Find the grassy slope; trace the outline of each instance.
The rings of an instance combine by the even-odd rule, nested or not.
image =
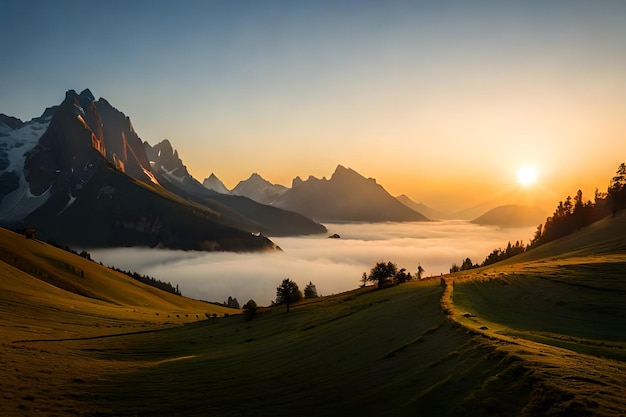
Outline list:
[[[626,414],[623,388],[626,384],[624,305],[626,255],[620,233],[624,220],[622,216],[503,264],[446,277],[445,289],[436,281],[413,283],[379,291],[368,288],[296,305],[288,315],[281,307],[266,311],[249,323],[240,316],[196,322],[168,329],[157,322],[165,317],[138,314],[128,307],[58,293],[50,286],[48,296],[41,286],[20,299],[27,316],[16,316],[1,324],[13,330],[3,340],[0,373],[9,377],[0,382],[0,415],[173,416],[351,415],[526,416],[617,416]],[[46,324],[46,339],[82,338],[77,340],[26,342]],[[41,295],[51,307],[43,313],[36,298]],[[37,279],[22,277],[23,285],[43,285]],[[122,297],[117,291],[107,291],[102,297]],[[0,307],[5,309],[8,297],[0,294]],[[21,272],[0,268],[19,277]],[[140,330],[158,330],[140,333],[122,334]],[[32,318],[45,316],[49,323]],[[19,244],[38,245],[22,240]]]
[[[159,331],[206,317],[204,313],[222,315],[238,311],[170,294],[137,282],[124,275],[72,254],[35,240],[30,240],[4,229],[0,229],[0,339],[2,354],[0,358],[0,415],[57,415],[78,415],[84,404],[72,400],[75,391],[67,381],[83,379],[90,373],[86,370],[99,368],[101,364],[80,355],[68,355],[61,342],[37,342],[37,340],[67,340],[69,344],[76,338],[94,338],[100,343],[106,343],[106,336],[115,334]],[[35,402],[47,412],[30,409]]]
[[[518,347],[519,354],[553,392],[560,392],[574,415],[623,415],[626,411],[626,401],[623,397],[623,388],[626,381],[626,308],[624,301],[626,294],[626,213],[622,213],[615,218],[608,218],[565,238],[545,245],[500,264],[455,275],[444,300],[455,320],[479,333],[506,341]]]

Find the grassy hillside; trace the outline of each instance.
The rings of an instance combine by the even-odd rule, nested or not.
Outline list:
[[[0,299],[2,318],[0,373],[7,376],[0,384],[0,415],[169,416],[320,416],[358,415],[499,416],[617,416],[626,414],[623,388],[626,384],[626,309],[622,306],[626,288],[626,251],[619,237],[625,217],[619,216],[567,239],[551,243],[500,264],[444,277],[444,286],[437,280],[413,282],[382,290],[368,288],[296,304],[288,315],[281,306],[264,310],[251,322],[240,316],[195,321],[196,307],[217,307],[158,292],[128,281],[125,276],[115,275],[116,289],[103,289],[95,283],[78,286],[98,298],[86,298],[49,285],[3,263]],[[11,235],[17,248],[24,245],[29,261],[53,271],[68,271],[59,265],[66,262],[91,272],[92,263],[41,244]],[[158,308],[145,299],[156,296]],[[190,322],[180,326],[187,310]],[[13,309],[19,312],[4,320]],[[49,262],[49,250],[56,262]]]

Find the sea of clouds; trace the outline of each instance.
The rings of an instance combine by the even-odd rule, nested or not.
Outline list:
[[[139,248],[90,249],[93,259],[107,265],[138,272],[179,286],[184,296],[210,301],[223,302],[230,296],[237,298],[241,305],[253,298],[259,305],[269,305],[276,295],[276,288],[284,278],[292,278],[302,290],[311,281],[322,296],[358,288],[363,272],[367,272],[379,261],[391,261],[415,275],[419,264],[425,269],[424,276],[437,275],[448,272],[453,262],[459,264],[467,257],[480,264],[493,249],[506,246],[507,242],[521,240],[527,242],[536,228],[504,229],[477,225],[462,221],[444,221],[439,222],[344,224],[326,224],[329,234],[301,237],[279,237],[271,239],[282,248],[282,252],[254,254],[191,252]],[[342,239],[330,239],[326,236],[338,233]]]

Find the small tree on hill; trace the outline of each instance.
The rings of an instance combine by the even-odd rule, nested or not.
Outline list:
[[[396,276],[398,270],[396,264],[389,261],[388,263],[383,262],[379,262],[372,268],[368,277],[368,281],[376,282],[379,288],[384,287],[392,278]]]
[[[247,320],[249,320],[249,321],[253,319],[257,312],[257,306],[256,302],[252,299],[251,299],[243,306],[243,310]]]
[[[417,275],[417,279],[420,280],[421,280],[424,272],[425,271],[423,267],[421,267],[421,264],[418,264]]]
[[[361,287],[365,287],[367,283],[368,279],[367,273],[365,272],[363,272],[361,280]]]
[[[304,290],[304,297],[307,298],[317,298],[318,296],[317,289],[316,291],[316,286],[310,281],[307,285]]]
[[[400,284],[411,280],[412,278],[411,273],[409,272],[407,273],[405,268],[401,268],[396,274],[394,277],[395,281]]]
[[[302,298],[302,294],[295,282],[288,278],[285,278],[277,289],[276,296],[276,304],[286,304],[287,313],[289,312],[290,304],[298,301]]]

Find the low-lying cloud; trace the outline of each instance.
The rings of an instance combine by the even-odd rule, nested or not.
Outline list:
[[[363,272],[367,272],[379,261],[391,261],[414,274],[420,264],[425,270],[425,276],[447,273],[452,263],[460,263],[469,256],[475,263],[480,263],[493,249],[506,246],[508,241],[528,240],[535,228],[508,229],[480,226],[460,221],[442,222],[351,224],[326,224],[330,234],[337,233],[342,239],[329,239],[325,236],[272,238],[285,252],[254,254],[192,252],[138,248],[94,249],[90,251],[94,259],[104,264],[138,272],[179,286],[185,296],[204,300],[222,302],[230,296],[237,298],[242,305],[251,298],[261,305],[269,305],[275,298],[276,288],[283,278],[292,278],[302,290],[308,282],[313,282],[321,295],[329,295],[358,287]]]

